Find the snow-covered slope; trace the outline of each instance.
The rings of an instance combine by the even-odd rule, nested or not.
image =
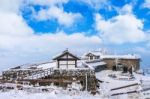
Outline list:
[[[98,95],[96,95],[94,96],[87,92],[75,91],[76,90],[72,91],[69,91],[56,88],[54,89],[49,92],[28,92],[24,91],[14,90],[7,92],[1,92],[0,95],[0,99],[103,99]]]

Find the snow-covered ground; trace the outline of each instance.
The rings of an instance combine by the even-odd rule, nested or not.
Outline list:
[[[100,89],[103,94],[109,95],[111,96],[111,98],[116,99],[122,99],[124,97],[129,97],[124,99],[140,99],[138,98],[142,99],[146,99],[143,97],[147,97],[150,98],[150,76],[144,76],[140,74],[134,73],[133,72],[134,78],[132,79],[130,78],[130,74],[126,73],[123,74],[121,71],[113,71],[109,70],[106,70],[96,73],[96,78],[100,80],[101,81],[102,81],[104,82],[100,84]],[[120,94],[122,95],[118,95],[112,96],[110,95],[114,95],[115,94]],[[131,94],[127,94],[128,92]],[[148,89],[145,91],[143,90]],[[132,93],[129,92],[134,92]],[[115,74],[115,78],[114,76]]]
[[[30,93],[23,91],[19,91],[11,90],[13,91],[0,93],[0,99],[94,99],[92,98],[97,99],[99,99],[99,97],[93,96],[87,93],[83,93],[71,94],[63,93],[59,91],[55,91],[57,90],[51,92],[35,93]]]
[[[42,92],[44,91],[40,90],[45,87],[29,89],[21,90],[14,90],[16,89],[9,91],[5,92],[1,92],[0,95],[0,99],[101,99],[101,96],[99,95],[91,95],[89,92],[73,90],[69,91],[71,90],[65,90],[61,88],[53,87],[55,86],[51,87],[49,85],[49,91]]]
[[[79,85],[72,84],[70,88],[69,86],[68,89],[62,89],[61,87],[57,87],[53,85],[49,86],[33,87],[34,86],[23,85],[23,90],[19,90],[15,89],[8,91],[9,90],[4,91],[4,90],[0,92],[0,99],[143,99],[150,98],[150,90],[147,88],[150,88],[150,76],[144,76],[140,74],[133,73],[133,74],[135,78],[133,79],[129,79],[129,77],[130,77],[128,73],[124,74],[121,73],[121,71],[117,71],[103,70],[103,71],[96,73],[96,77],[101,81],[103,81],[103,83],[100,83],[99,93],[98,93],[95,95],[93,95],[88,92],[84,91],[80,91]],[[4,84],[4,86],[16,86],[13,84]],[[132,91],[138,91],[134,93],[127,94],[127,92],[131,92]],[[120,95],[116,95],[112,96],[114,94],[118,93],[124,93]],[[117,76],[114,78],[110,76],[115,75]],[[123,87],[125,88],[117,89],[116,91],[116,88],[121,88],[119,87]],[[124,86],[128,86],[129,84],[129,87],[124,87]],[[143,89],[147,89],[149,90],[144,90],[143,92]],[[42,89],[47,89],[45,90]],[[1,86],[3,86],[2,84]],[[134,86],[131,86],[132,85]],[[137,93],[138,92],[140,93]]]
[[[146,81],[150,81],[150,76],[145,76],[140,74],[134,73],[133,74],[135,78],[131,79],[130,78],[130,74],[126,73],[122,73],[121,71],[117,71],[107,70],[103,70],[103,71],[96,73],[96,78],[102,81],[109,83],[111,83],[110,87],[109,85],[110,88],[117,87],[128,84],[139,83],[140,83],[141,80]],[[116,75],[116,78],[112,78],[108,75]],[[114,83],[116,84],[113,84]]]

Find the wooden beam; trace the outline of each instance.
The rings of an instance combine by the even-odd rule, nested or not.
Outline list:
[[[60,60],[57,60],[58,64],[57,62],[58,68],[60,68],[59,64],[60,66],[59,61]]]
[[[77,60],[75,60],[75,68],[77,68]]]
[[[124,86],[111,89],[111,91],[120,89],[133,86],[138,85],[140,84],[136,83],[134,84],[132,84]]]

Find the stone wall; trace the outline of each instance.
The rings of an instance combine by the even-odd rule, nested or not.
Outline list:
[[[119,63],[121,63],[123,65],[127,66],[129,69],[132,65],[133,66],[135,70],[141,69],[140,68],[140,59],[119,59]],[[113,66],[116,65],[115,59],[110,59],[112,58],[108,59],[104,59],[104,60],[107,64],[107,68],[110,69],[112,69]]]
[[[2,79],[8,81],[10,81],[22,79],[27,76],[34,74],[32,73],[37,73],[43,70],[33,69],[22,70],[20,69],[9,69],[11,70],[3,71],[2,74]]]
[[[94,71],[89,69],[83,70],[62,70],[56,69],[58,70],[54,70],[54,74],[53,75],[49,75],[49,76],[42,78],[45,79],[50,79],[52,83],[54,80],[54,84],[58,86],[60,86],[66,88],[68,84],[71,84],[72,82],[76,82],[80,83],[83,87],[82,90],[85,90],[86,88],[86,83],[87,85],[87,90],[92,92],[96,92],[97,86],[97,81],[95,76],[95,72]]]

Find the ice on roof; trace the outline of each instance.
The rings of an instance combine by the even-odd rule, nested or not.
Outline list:
[[[100,56],[101,59],[108,58],[117,58],[120,59],[118,58],[123,59],[140,59],[141,58],[140,55],[134,54],[129,54],[121,55],[113,54],[109,54],[105,52],[101,51],[89,51],[89,52],[84,54],[83,57],[84,57],[88,54],[90,53],[96,56]]]
[[[79,60],[81,59],[76,55],[72,54],[69,50],[68,52],[68,49],[64,51],[54,56],[53,55],[53,60],[54,60],[58,57],[59,57],[64,54],[67,53],[76,58]]]
[[[37,68],[47,69],[48,68],[56,68],[57,66],[57,62],[56,61],[52,61],[52,62],[43,63],[37,66]],[[89,67],[85,65],[83,61],[79,60],[78,62],[77,60],[77,68],[86,68]]]
[[[56,61],[52,61],[52,62],[43,63],[37,66],[37,68],[40,68],[44,69],[56,67],[56,63],[57,65]]]
[[[140,59],[140,56],[133,54],[134,55],[130,54],[126,54],[128,55],[103,55],[99,56],[103,59],[106,58],[111,58],[124,59]]]
[[[100,62],[93,62],[89,63],[91,62],[87,63],[87,64],[95,68],[95,67],[100,66],[106,65],[107,64],[103,61],[98,61]]]

